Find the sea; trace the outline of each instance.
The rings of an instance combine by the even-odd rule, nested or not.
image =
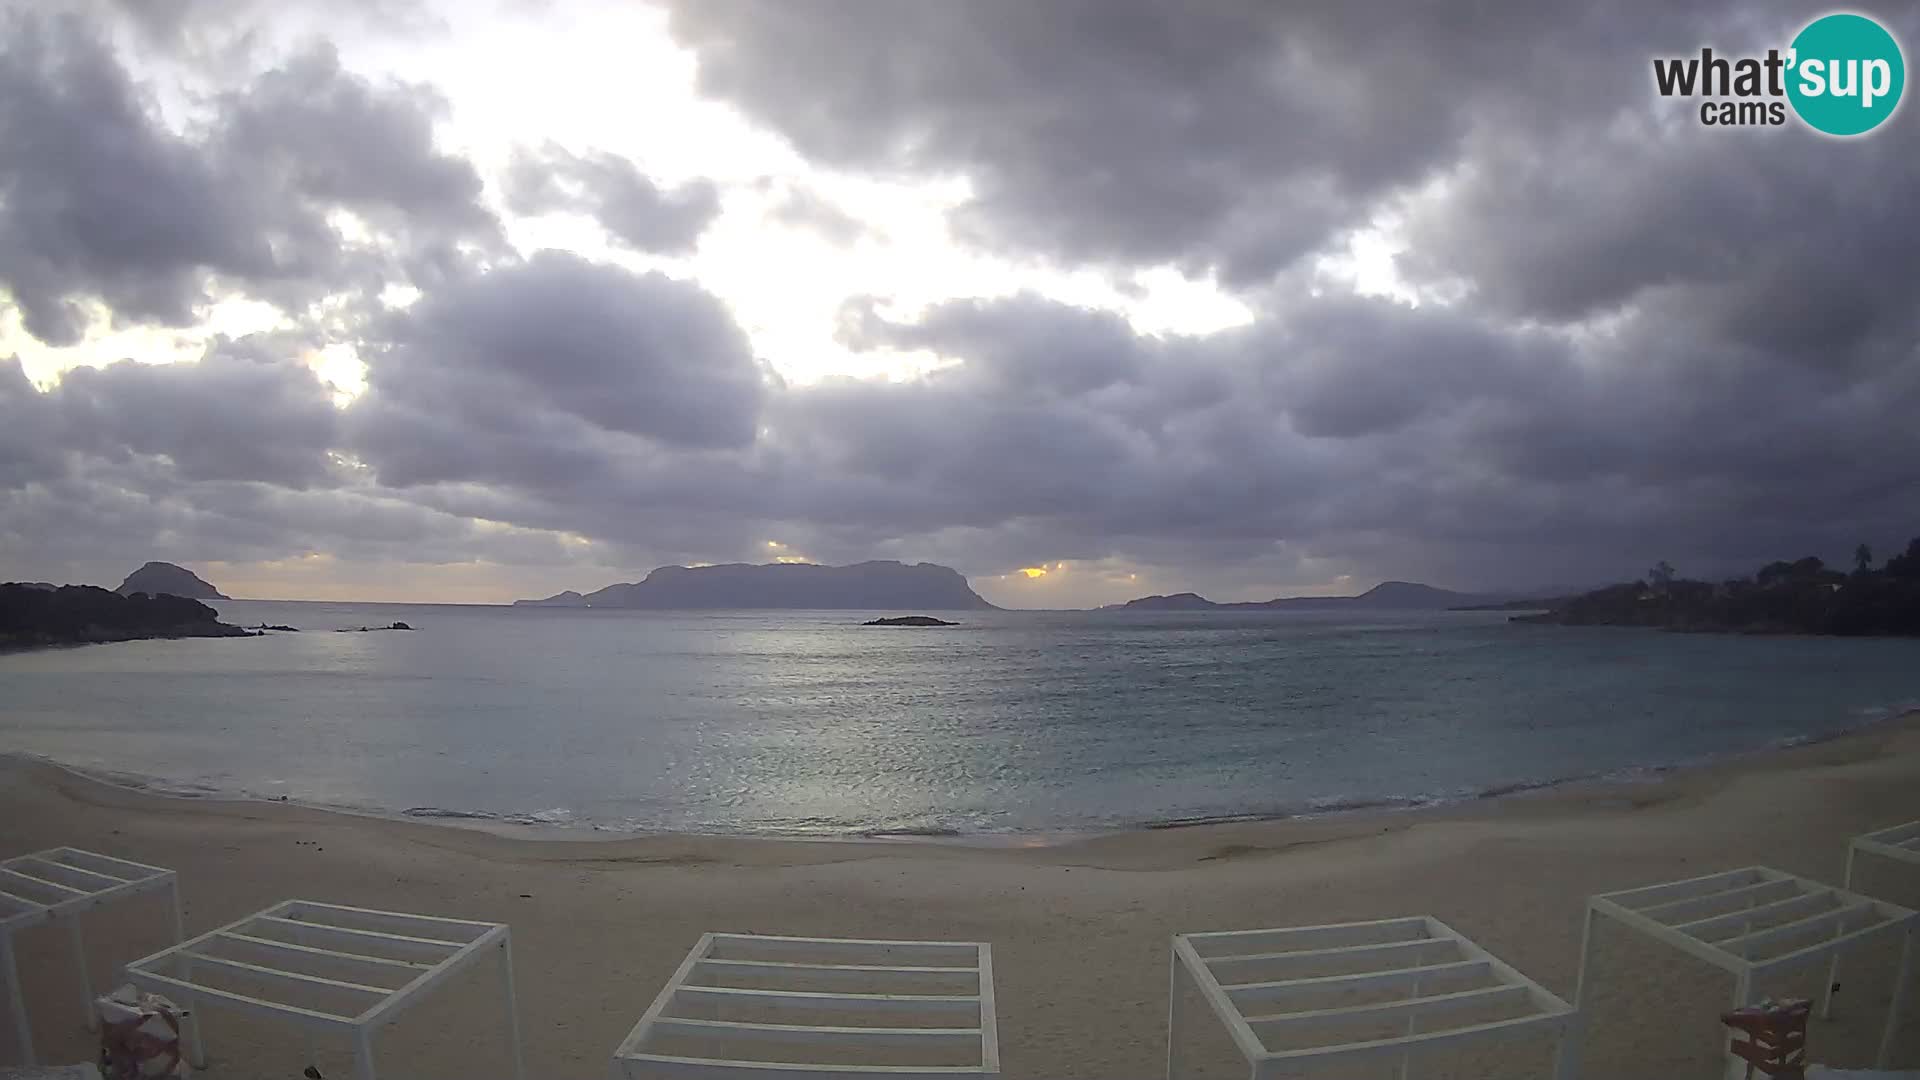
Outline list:
[[[258,797],[377,814],[535,828],[569,836],[672,832],[828,837],[950,837],[1002,842],[1187,823],[1435,805],[1602,777],[1630,781],[1683,765],[1830,737],[1920,705],[1920,641],[1703,635],[1511,624],[1503,612],[963,612],[951,628],[861,627],[876,612],[818,611],[683,613],[510,607],[215,601],[226,622],[299,627],[259,638],[138,642],[0,654],[0,751],[43,758],[107,779],[179,795]],[[401,620],[414,629],[359,631]]]

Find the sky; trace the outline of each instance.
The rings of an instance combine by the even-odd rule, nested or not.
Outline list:
[[[1844,564],[1860,542],[1888,555],[1920,531],[1920,143],[1911,106],[1865,137],[1830,139],[1799,125],[1719,129],[1653,89],[1653,57],[1783,47],[1824,5],[1483,0],[1472,5],[1273,4],[1264,0],[820,0],[0,0],[0,579],[112,584],[149,558],[186,564],[235,597],[494,603],[633,580],[663,564],[891,559],[952,565],[1003,607],[1079,607],[1189,589],[1222,601],[1357,592],[1390,578],[1479,591],[1624,581],[1660,560],[1707,579],[1810,553]],[[1908,44],[1920,40],[1913,7],[1861,5]]]

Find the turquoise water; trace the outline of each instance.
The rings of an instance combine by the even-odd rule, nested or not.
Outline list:
[[[290,623],[306,632],[248,639],[141,642],[0,656],[0,747],[181,792],[239,793],[366,810],[497,817],[581,828],[820,834],[1081,831],[1183,820],[1421,804],[1583,777],[1629,773],[1834,734],[1920,701],[1920,641],[1684,636],[1626,629],[1513,626],[1498,614],[966,612],[954,629],[860,628],[861,612],[660,613],[234,601],[217,604],[232,623]],[[416,632],[329,633],[401,619]]]

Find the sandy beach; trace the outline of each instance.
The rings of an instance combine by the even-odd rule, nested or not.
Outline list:
[[[1920,713],[1828,742],[1759,754],[1631,785],[1585,785],[1434,810],[1156,830],[1030,847],[887,842],[812,842],[681,836],[567,842],[325,812],[284,804],[174,799],[128,791],[20,758],[0,762],[0,850],[12,855],[64,843],[177,868],[191,935],[290,897],[510,922],[530,1078],[603,1078],[609,1055],[702,931],[982,940],[994,947],[1004,1074],[1014,1078],[1158,1077],[1164,1068],[1170,934],[1434,914],[1564,997],[1573,996],[1585,896],[1759,863],[1838,884],[1848,836],[1920,817]],[[1604,930],[1583,1069],[1587,1076],[1712,1076],[1729,977],[1617,930]],[[382,1076],[499,1076],[496,984],[476,974],[380,1034]],[[79,993],[64,935],[43,929],[20,935],[21,960],[42,1060],[86,1060],[92,1043],[77,1022]],[[1834,1021],[1813,1026],[1813,1060],[1860,1067],[1871,1061],[1890,991],[1891,948],[1849,966]],[[310,1055],[298,1036],[228,1013],[205,1013],[212,1076],[250,1079],[297,1077]],[[164,903],[143,898],[88,918],[97,983],[118,963],[166,945]],[[1420,1076],[1544,1075],[1550,1057],[1544,1045],[1455,1053],[1420,1071]],[[1189,1030],[1196,1075],[1243,1075],[1219,1032],[1204,1017]],[[1874,862],[1860,876],[1861,890],[1908,906],[1920,901],[1920,872]],[[1894,1063],[1920,1068],[1920,1023],[1907,1018]],[[314,1059],[329,1078],[351,1072],[345,1047],[320,1045]],[[1767,992],[1813,994],[1818,972]]]

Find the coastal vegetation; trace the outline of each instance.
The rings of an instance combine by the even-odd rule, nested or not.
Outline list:
[[[1779,633],[1854,636],[1920,636],[1920,537],[1914,538],[1903,551],[1875,570],[1871,548],[1863,543],[1854,550],[1851,571],[1829,567],[1816,555],[1767,563],[1749,577],[1713,582],[1685,578],[1663,560],[1642,580],[1609,586],[1561,601],[1546,613],[1513,617],[1512,621],[1549,624],[1643,626],[1683,632]]]

